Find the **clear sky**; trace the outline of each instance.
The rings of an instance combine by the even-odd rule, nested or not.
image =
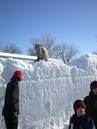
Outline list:
[[[81,53],[88,53],[97,50],[97,0],[0,0],[0,42],[3,43],[14,43],[22,49],[25,50],[30,47],[30,42],[32,38],[40,38],[42,34],[48,34],[48,33],[53,36],[56,37],[56,42],[61,43],[66,42],[68,43],[72,43],[80,49]]]

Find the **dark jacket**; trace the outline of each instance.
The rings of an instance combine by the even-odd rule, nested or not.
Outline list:
[[[95,129],[94,123],[93,122],[90,117],[86,115],[79,117],[78,117],[74,114],[71,118],[70,120],[69,129]]]
[[[19,92],[18,81],[14,79],[12,79],[8,84],[6,88],[5,97],[4,108],[3,106],[2,115],[5,116],[10,116],[15,114],[16,115],[17,114],[18,116],[19,112]]]
[[[89,96],[86,96],[84,100],[85,103],[87,108],[86,111],[86,112],[94,121],[94,125],[95,123],[96,129],[97,129],[97,95],[93,95],[95,94],[92,92],[90,92]]]

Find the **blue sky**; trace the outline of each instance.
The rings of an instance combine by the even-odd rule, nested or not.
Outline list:
[[[82,54],[91,52],[95,50],[97,50],[97,0],[0,0],[0,42],[3,43],[14,43],[22,49],[23,51],[28,49],[31,45],[30,44],[31,39],[36,38],[40,38],[42,34],[48,34],[48,33],[53,36],[56,37],[56,43],[64,43],[64,42],[68,43],[72,43],[79,48]]]

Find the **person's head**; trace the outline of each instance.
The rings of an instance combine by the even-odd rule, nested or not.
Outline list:
[[[90,90],[96,95],[97,95],[97,81],[92,81],[94,82],[91,82],[90,86]]]
[[[40,47],[46,47],[42,44],[35,44],[35,48],[34,46],[35,50]]]
[[[19,81],[23,80],[22,79],[22,73],[23,75],[22,71],[18,71],[18,70],[14,72],[12,77],[14,80],[14,78],[18,80]]]
[[[74,110],[76,115],[77,115],[77,117],[83,116],[85,113],[86,107],[85,103],[81,100],[76,100],[73,105]]]

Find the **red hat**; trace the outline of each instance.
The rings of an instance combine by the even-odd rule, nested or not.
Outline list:
[[[97,88],[97,81],[93,81],[92,83],[91,81],[90,88],[92,90],[93,90]]]
[[[85,109],[86,109],[86,107],[85,103],[81,100],[76,100],[73,105],[74,110],[76,111],[76,108],[77,110],[80,106],[81,107]]]
[[[24,74],[20,71],[15,71],[13,75],[13,77],[16,77],[20,80],[22,80],[22,74]]]

